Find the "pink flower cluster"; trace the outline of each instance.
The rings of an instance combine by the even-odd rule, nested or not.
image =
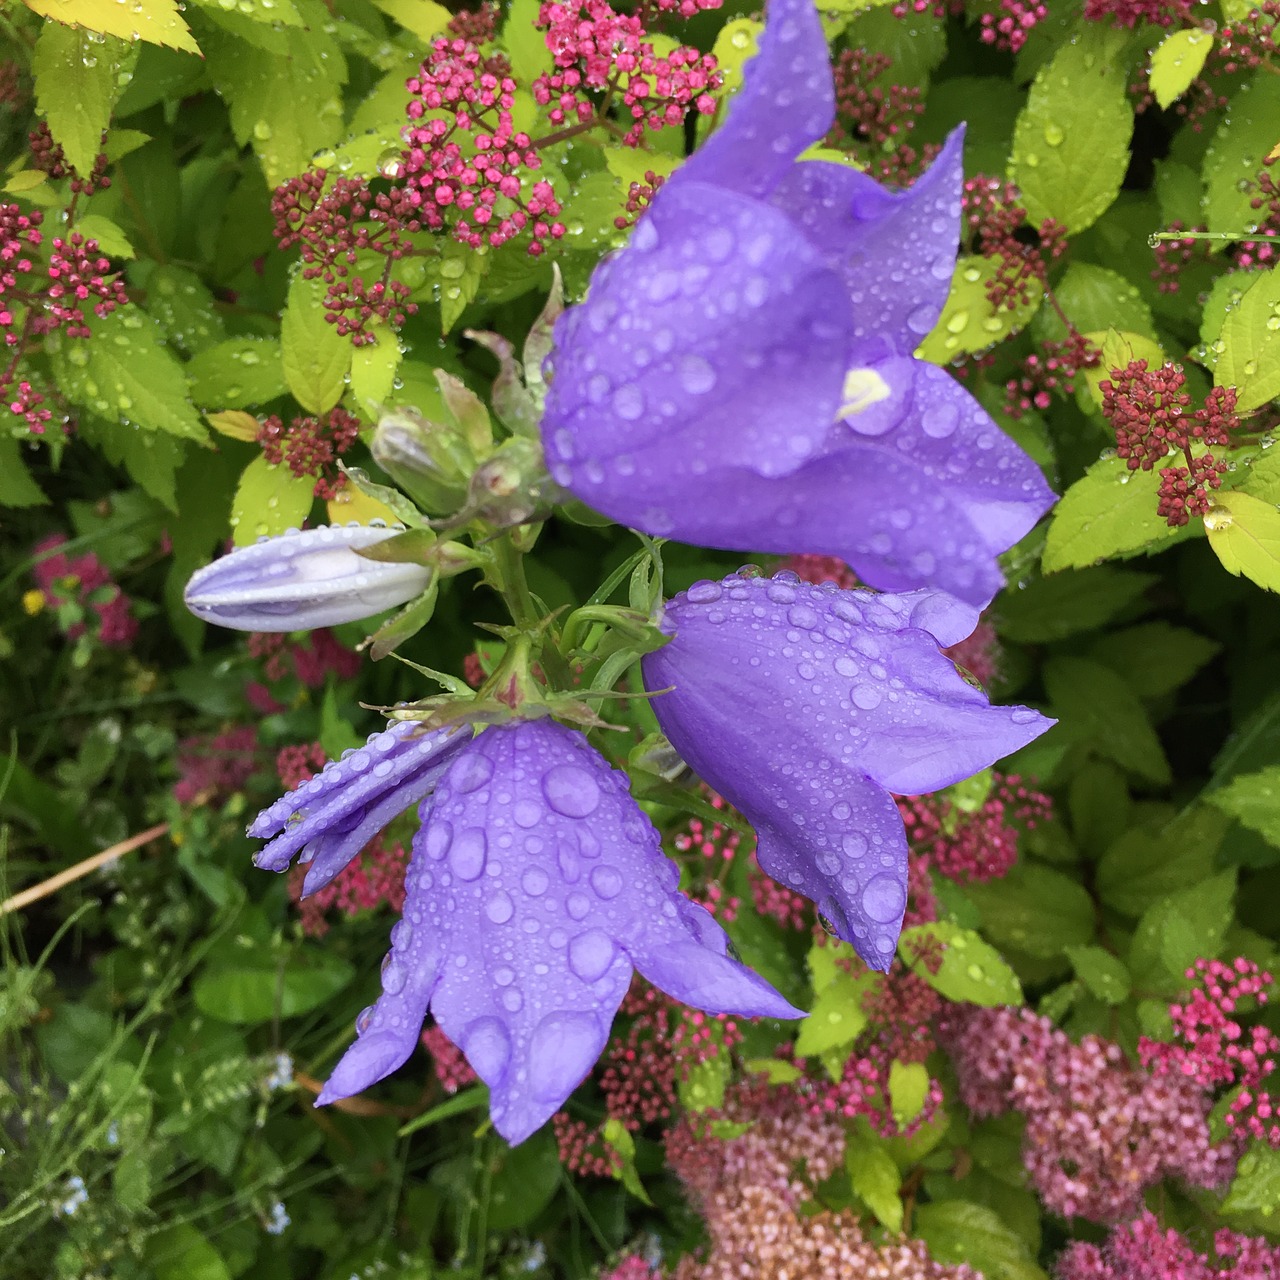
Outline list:
[[[46,291],[48,310],[56,326],[64,326],[68,337],[88,338],[91,334],[82,308],[90,303],[95,314],[102,318],[129,301],[123,283],[118,276],[107,278],[111,268],[109,260],[100,254],[98,241],[84,237],[77,232],[71,232],[66,239],[58,237],[52,240],[48,275],[51,282]]]
[[[1013,1109],[1026,1117],[1022,1156],[1032,1184],[1048,1208],[1064,1217],[1081,1217],[1104,1223],[1123,1221],[1141,1210],[1143,1190],[1166,1178],[1176,1177],[1195,1187],[1218,1188],[1231,1178],[1237,1158],[1234,1143],[1213,1143],[1208,1126],[1210,1098],[1195,1081],[1175,1074],[1151,1074],[1126,1062],[1119,1046],[1093,1035],[1074,1043],[1048,1019],[1023,1008],[969,1009],[954,1005],[939,1032],[954,1061],[962,1100],[978,1116],[1000,1115]]]
[[[476,1082],[478,1078],[463,1053],[433,1021],[422,1033],[421,1043],[431,1056],[433,1068],[439,1081],[445,1092],[451,1095]]]
[[[1086,0],[1083,17],[1088,21],[1109,21],[1112,25],[1132,29],[1146,23],[1168,28],[1190,21],[1193,0]]]
[[[67,162],[62,146],[54,140],[46,122],[41,121],[29,135],[28,141],[31,153],[33,166],[55,180],[70,178],[70,186],[73,196],[90,195],[99,190],[106,190],[112,185],[106,174],[109,157],[101,151],[97,154],[92,172],[86,176],[82,176]],[[101,142],[105,144],[106,136],[104,132]]]
[[[33,577],[41,597],[40,606],[55,611],[60,629],[72,641],[87,635],[106,648],[127,649],[133,644],[139,625],[133,614],[130,600],[115,582],[107,568],[95,554],[87,553],[73,559],[56,549],[68,541],[63,535],[53,535],[36,544]]]
[[[1005,412],[1017,420],[1032,409],[1043,411],[1049,407],[1056,392],[1069,397],[1074,391],[1076,378],[1083,369],[1095,367],[1100,362],[1101,351],[1069,324],[1067,336],[1061,342],[1047,341],[1041,343],[1041,354],[1033,353],[1024,360],[1022,373],[1006,383]]]
[[[531,88],[536,101],[547,108],[552,125],[585,127],[606,119],[615,99],[632,121],[623,138],[625,145],[638,146],[646,131],[681,125],[690,109],[712,115],[716,105],[711,93],[720,84],[716,59],[688,46],[679,46],[666,55],[657,55],[640,16],[618,14],[606,0],[572,0],[542,4],[538,24],[546,29],[546,41],[556,68],[538,78]],[[719,6],[720,0],[667,0],[656,7],[685,14]],[[592,95],[604,95],[599,108]]]
[[[528,135],[515,130],[511,112],[517,85],[509,76],[498,77],[484,65],[479,50],[467,41],[439,39],[407,87],[412,96],[406,111],[413,124],[405,131],[407,146],[401,158],[398,178],[423,225],[432,231],[444,227],[447,214],[462,213],[453,226],[455,237],[474,248],[497,247],[527,229],[531,234],[530,253],[542,253],[545,241],[562,237],[566,228],[555,219],[561,210],[550,182],[537,181],[525,192],[521,172],[540,168],[542,162]]]
[[[845,1127],[833,1117],[812,1114],[790,1089],[751,1085],[734,1089],[720,1116],[685,1117],[666,1134],[668,1162],[684,1183],[707,1226],[709,1245],[704,1256],[686,1255],[669,1274],[673,1280],[738,1280],[742,1277],[785,1277],[789,1280],[829,1280],[833,1277],[875,1277],[879,1280],[981,1280],[966,1264],[946,1265],[931,1259],[923,1242],[902,1238],[874,1243],[866,1238],[855,1213],[801,1210],[812,1197],[812,1188],[841,1169],[846,1143]],[[738,1136],[722,1140],[711,1135],[710,1121],[714,1118],[749,1127]]]
[[[1005,876],[1016,862],[1020,836],[1050,818],[1053,804],[1047,796],[1028,787],[1018,775],[996,776],[986,798],[978,808],[966,812],[941,795],[899,797],[898,803],[913,854],[927,866],[957,883],[980,882]]]
[[[924,112],[923,91],[920,87],[891,84],[884,88],[876,83],[893,65],[889,55],[859,47],[842,51],[833,66],[837,113],[835,123],[828,137],[828,144],[835,147],[858,146],[879,153],[899,144],[913,130],[917,117]]]
[[[979,174],[965,181],[962,193],[962,217],[972,250],[996,261],[998,270],[987,285],[987,296],[993,307],[1012,309],[1030,302],[1035,294],[1034,286],[1047,287],[1049,266],[1067,251],[1066,228],[1051,217],[1032,227],[1026,209],[1019,204],[1020,194],[1015,186],[1000,179]]]
[[[315,478],[313,496],[326,501],[335,497],[345,485],[346,476],[336,470],[336,460],[355,444],[359,436],[360,420],[340,407],[335,407],[322,420],[314,416],[295,416],[286,428],[280,416],[271,415],[262,420],[256,437],[268,462],[274,465],[285,464],[295,477]]]
[[[305,936],[321,938],[329,930],[328,913],[333,910],[350,917],[385,906],[397,914],[402,910],[405,895],[404,880],[409,856],[401,843],[387,843],[381,836],[375,838],[330,884],[305,898],[300,897],[306,867],[298,866],[291,871],[289,883],[290,896],[299,902],[300,923]]]
[[[1048,17],[1048,9],[1043,0],[1000,0],[999,13],[985,12],[981,15],[980,40],[1012,53],[1017,53],[1025,43],[1029,32],[1040,22]]]
[[[1277,1104],[1259,1085],[1275,1071],[1280,1055],[1280,1038],[1270,1028],[1259,1025],[1246,1029],[1237,1018],[1242,1000],[1266,1004],[1273,978],[1246,957],[1239,957],[1229,964],[1215,959],[1199,959],[1185,975],[1198,985],[1183,1001],[1169,1008],[1177,1042],[1169,1044],[1143,1037],[1138,1044],[1141,1062],[1156,1073],[1181,1075],[1207,1091],[1223,1086],[1240,1088],[1225,1114],[1225,1126],[1242,1141],[1253,1137],[1280,1148],[1280,1121]]]
[[[339,679],[351,679],[359,672],[360,656],[339,641],[331,630],[323,628],[308,633],[295,641],[283,633],[251,633],[246,646],[250,655],[263,661],[263,675],[273,684],[294,677],[306,688],[315,689],[323,687],[331,673]]]
[[[1057,1280],[1273,1280],[1280,1272],[1280,1247],[1274,1247],[1262,1238],[1246,1236],[1224,1228],[1214,1234],[1213,1259],[1197,1251],[1187,1239],[1171,1228],[1163,1230],[1155,1215],[1146,1210],[1131,1222],[1116,1228],[1103,1245],[1073,1241],[1060,1258],[1056,1268]]]
[[[179,742],[177,750],[177,767],[179,778],[173,789],[174,798],[185,808],[221,805],[243,787],[253,775],[258,765],[257,733],[252,725],[242,725],[212,736],[202,735],[188,737]]]

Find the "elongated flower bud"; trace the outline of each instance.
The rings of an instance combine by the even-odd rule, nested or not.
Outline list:
[[[188,610],[204,620],[231,629],[265,632],[309,630],[362,619],[407,602],[427,588],[432,570],[416,564],[374,562],[357,554],[359,550],[395,536],[398,530],[380,526],[349,525],[290,532],[236,550],[194,573],[183,595]]]

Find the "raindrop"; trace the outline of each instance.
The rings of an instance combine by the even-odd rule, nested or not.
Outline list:
[[[542,778],[542,791],[551,808],[562,815],[573,818],[583,818],[595,811],[600,801],[599,787],[594,778],[585,770],[574,765],[560,765],[552,768]]]

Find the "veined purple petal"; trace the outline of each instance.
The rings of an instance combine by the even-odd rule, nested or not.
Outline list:
[[[992,707],[939,650],[940,638],[952,641],[973,615],[954,602],[920,593],[902,598],[807,584],[793,576],[748,580],[734,574],[719,583],[701,582],[668,604],[663,625],[673,640],[642,660],[646,687],[667,691],[652,702],[660,725],[678,752],[701,777],[741,811],[757,830],[761,865],[780,882],[814,899],[839,932],[874,968],[888,967],[906,900],[906,841],[891,792],[918,794],[949,785],[982,769],[1043,733],[1053,722],[1025,707]],[[944,638],[917,628],[936,619]]]
[[[204,620],[231,629],[265,632],[309,630],[361,619],[405,603],[421,593],[429,583],[431,571],[421,565],[374,562],[355,553],[396,535],[397,529],[353,524],[294,531],[239,548],[197,571],[187,584],[183,597],[188,610]]]
[[[402,721],[370,736],[365,745],[326,765],[324,770],[262,811],[246,831],[251,838],[266,839],[275,835],[255,856],[255,864],[264,869],[283,872],[297,855],[314,864],[308,874],[305,892],[313,892],[331,881],[390,820],[430,794],[447,765],[466,740],[466,731],[450,728],[425,732],[415,723]]]
[[[700,182],[752,196],[765,196],[781,179],[802,151],[825,136],[835,119],[835,96],[827,43],[812,0],[768,0],[766,27],[760,38],[758,53],[745,66],[742,86],[729,104],[726,120],[672,178],[671,183]]]
[[[576,732],[544,720],[489,728],[459,750],[430,803],[422,806],[423,825],[415,840],[403,914],[383,970],[383,995],[360,1019],[357,1040],[335,1069],[319,1100],[321,1104],[357,1092],[394,1070],[411,1052],[428,1008],[490,1088],[494,1126],[515,1144],[550,1118],[597,1060],[635,968],[674,995],[711,1011],[779,1017],[800,1016],[774,989],[729,956],[726,937],[716,922],[677,893],[678,868],[661,854],[657,833],[629,795],[625,776],[613,770]]]

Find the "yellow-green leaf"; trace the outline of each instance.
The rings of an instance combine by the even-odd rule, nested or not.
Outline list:
[[[131,41],[140,40],[200,54],[200,50],[179,12],[176,0],[133,0],[128,5],[115,0],[23,0],[33,12],[62,24],[82,28]]]
[[[135,257],[135,252],[127,237],[118,225],[103,215],[95,214],[87,214],[77,219],[76,230],[87,239],[95,240],[101,252],[112,258],[121,259],[131,259]]]
[[[432,0],[373,0],[377,7],[422,41],[430,42],[442,33],[453,16],[448,9]]]
[[[929,1075],[925,1065],[917,1062],[907,1063],[895,1060],[889,1066],[888,1093],[892,1112],[895,1122],[900,1128],[905,1127],[919,1114],[927,1099],[929,1088]]]
[[[1237,408],[1242,411],[1252,410],[1280,395],[1280,268],[1274,268],[1261,275],[1245,293],[1238,306],[1227,313],[1219,337],[1220,348],[1215,368],[1215,385],[1234,385],[1238,392]]]
[[[371,416],[376,415],[394,390],[397,369],[403,354],[395,333],[386,326],[378,325],[371,330],[375,341],[352,350],[351,388],[362,409]]]
[[[904,1213],[902,1201],[900,1197],[901,1175],[896,1163],[880,1139],[868,1132],[860,1131],[850,1135],[845,1151],[845,1164],[850,1177],[852,1190],[872,1211],[880,1222],[892,1232],[901,1231]]]
[[[1215,494],[1212,508],[1203,520],[1211,547],[1225,568],[1234,575],[1246,577],[1267,590],[1280,591],[1280,509],[1240,490]]]
[[[314,482],[311,478],[294,476],[285,465],[270,465],[264,456],[259,456],[248,465],[242,475],[233,501],[231,521],[234,542],[238,546],[250,545],[260,537],[284,533],[287,529],[300,527],[310,511],[313,501]]]
[[[1188,28],[1173,32],[1165,38],[1152,54],[1149,81],[1150,88],[1161,108],[1167,108],[1185,92],[1199,75],[1215,42],[1210,32],[1197,28]]]
[[[1257,182],[1267,154],[1280,138],[1280,78],[1265,67],[1257,72],[1253,81],[1233,92],[1230,110],[1225,113],[1206,156],[1203,169],[1205,192],[1203,200],[1204,220],[1209,231],[1238,235],[1261,218],[1250,202],[1258,195]]]
[[[281,325],[282,359],[287,384],[298,403],[312,414],[323,414],[335,406],[343,394],[353,350],[350,340],[338,334],[336,328],[325,320],[324,287],[321,282],[308,280],[297,274],[291,283]]]
[[[994,308],[987,295],[987,287],[1000,267],[998,261],[978,255],[961,257],[956,264],[949,294],[943,311],[932,331],[924,338],[918,350],[919,356],[942,366],[960,355],[982,351],[1025,326],[1040,305],[1043,291],[1037,281],[1031,281],[1031,301],[1011,308]]]

